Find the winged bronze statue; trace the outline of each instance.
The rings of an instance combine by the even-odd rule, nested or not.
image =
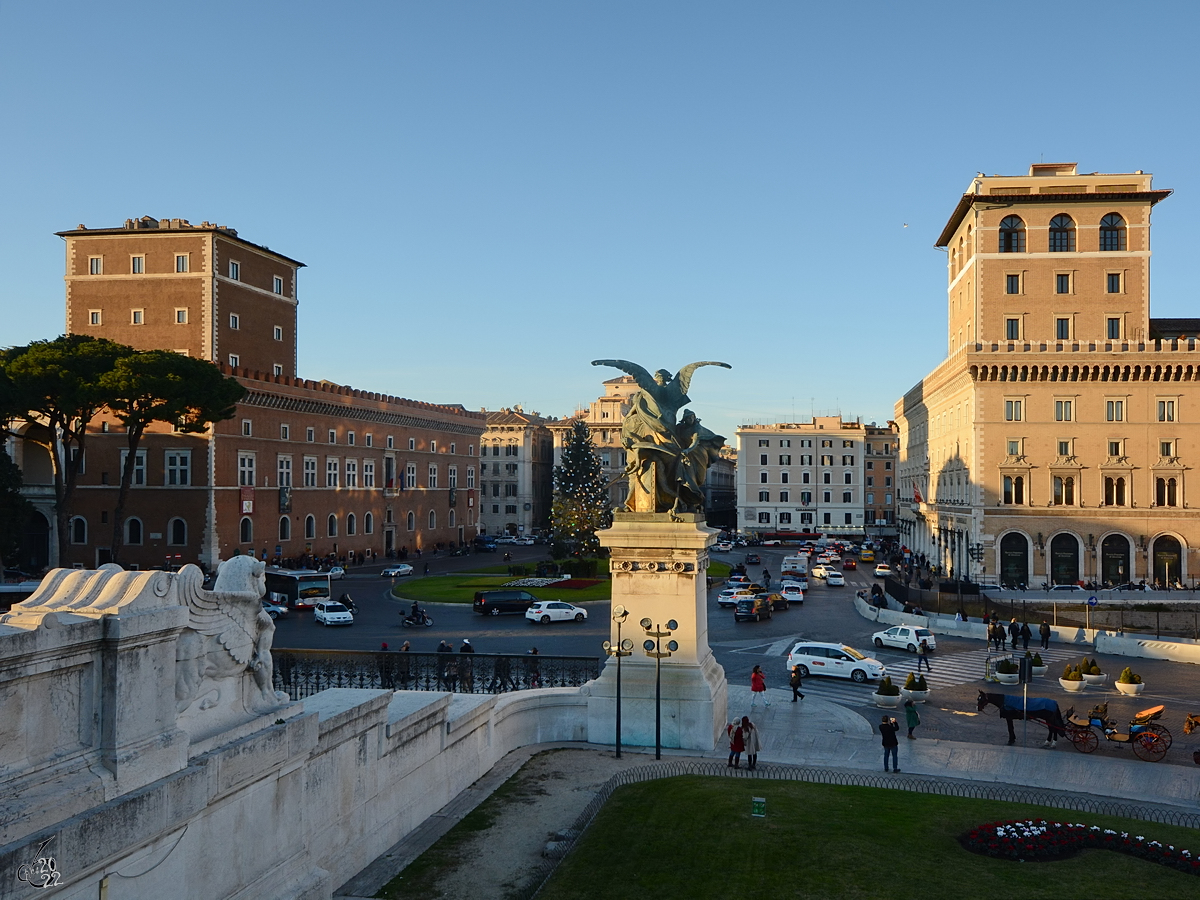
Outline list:
[[[688,394],[693,373],[702,366],[732,367],[724,362],[700,361],[684,366],[674,377],[668,370],[659,369],[653,375],[640,365],[626,360],[594,360],[593,365],[617,368],[633,377],[641,390],[631,398],[631,407],[622,424],[622,444],[628,455],[626,474],[630,481],[630,491],[626,509],[635,512],[669,512],[673,514],[704,511],[703,485],[707,469],[724,444],[724,438],[703,427],[690,409],[680,421],[680,410],[692,401]]]

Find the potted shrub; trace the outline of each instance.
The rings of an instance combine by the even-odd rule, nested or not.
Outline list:
[[[926,702],[930,693],[929,687],[923,674],[918,676],[913,673],[909,673],[904,686],[901,692],[903,696],[916,702]]]
[[[1086,683],[1083,679],[1079,664],[1074,667],[1067,663],[1063,675],[1059,679],[1060,685],[1063,689],[1069,692],[1082,692],[1086,687]]]
[[[1089,660],[1085,658],[1081,664],[1081,673],[1084,681],[1089,684],[1094,685],[1102,684],[1106,680],[1107,676],[1100,669],[1096,660]]]
[[[879,685],[873,697],[877,705],[882,708],[889,708],[893,709],[899,706],[901,699],[901,692],[899,687],[893,684],[890,676],[886,676]]]
[[[1033,653],[1031,660],[1031,669],[1034,676],[1039,677],[1043,676],[1047,673],[1049,668],[1043,661],[1039,653]],[[1026,657],[1030,657],[1030,653],[1026,650]]]
[[[1019,667],[1016,662],[1010,659],[1003,659],[996,665],[996,680],[1003,684],[1017,684],[1019,680]]]
[[[1119,692],[1129,695],[1134,695],[1139,694],[1144,690],[1145,686],[1140,675],[1134,674],[1128,666],[1122,670],[1115,684]]]

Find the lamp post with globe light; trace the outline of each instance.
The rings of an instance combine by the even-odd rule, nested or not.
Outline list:
[[[617,628],[617,641],[615,645],[608,641],[604,641],[602,646],[608,656],[616,658],[616,696],[615,755],[617,759],[621,758],[621,659],[632,654],[633,642],[629,639],[621,639],[621,628],[629,612],[621,605],[614,608],[612,618]]]
[[[661,659],[671,656],[673,652],[679,649],[678,643],[672,639],[666,644],[667,650],[662,650],[661,638],[668,637],[679,627],[677,621],[671,618],[666,624],[665,629],[661,626],[656,627],[650,618],[643,618],[639,623],[647,635],[647,639],[643,645],[646,655],[656,660],[656,686],[655,697],[656,719],[656,760],[661,760]]]

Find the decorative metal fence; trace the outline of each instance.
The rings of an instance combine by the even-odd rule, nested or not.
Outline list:
[[[294,701],[331,688],[365,688],[499,694],[512,691],[552,687],[578,687],[600,675],[601,659],[573,656],[437,653],[388,651],[346,651],[273,648],[274,689],[286,692]]]

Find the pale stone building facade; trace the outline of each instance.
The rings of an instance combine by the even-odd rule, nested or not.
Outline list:
[[[1195,575],[1200,528],[1188,508],[1189,469],[1200,454],[1200,411],[1195,406],[1200,320],[1150,318],[1149,278],[1151,210],[1171,192],[1153,189],[1148,173],[1080,174],[1074,164],[1035,165],[1023,176],[977,176],[958,203],[937,243],[948,250],[948,357],[895,404],[901,447],[902,538],[911,549],[956,572],[1012,584],[1070,583],[1187,582]]]
[[[554,466],[560,464],[563,447],[574,422],[581,420],[588,425],[609,487],[610,501],[612,509],[622,509],[628,496],[628,484],[624,472],[627,462],[627,454],[621,444],[621,430],[624,419],[630,408],[630,398],[640,390],[632,376],[624,375],[603,382],[605,393],[590,404],[587,409],[579,409],[573,416],[562,419],[548,426],[554,437]]]
[[[486,413],[487,427],[482,439],[480,465],[480,532],[486,534],[532,534],[548,529],[551,503],[554,437],[547,426],[557,420],[542,417],[537,412],[525,413],[519,406]]]

